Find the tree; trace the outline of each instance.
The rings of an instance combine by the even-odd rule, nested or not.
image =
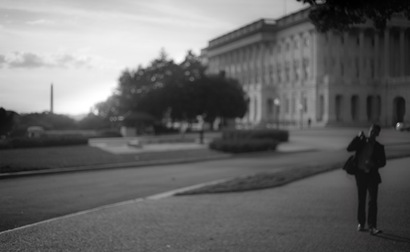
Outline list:
[[[172,85],[179,80],[182,75],[177,64],[170,60],[164,51],[161,51],[159,58],[153,60],[148,67],[144,68],[140,66],[136,71],[126,70],[122,73],[119,79],[119,87],[117,88],[118,100],[119,100],[118,109],[120,113],[124,114],[130,111],[147,113],[159,118],[161,118],[169,103],[170,97],[164,92],[167,91],[164,86]]]
[[[78,122],[78,127],[81,129],[105,129],[110,127],[110,123],[108,119],[101,116],[97,115],[96,115],[93,113],[89,113],[89,114]]]
[[[15,115],[17,115],[18,114],[12,111],[8,111],[2,107],[0,107],[0,137],[3,136],[7,136],[12,130],[14,125]]]
[[[218,117],[227,119],[236,118],[241,118],[247,113],[247,102],[246,95],[241,85],[235,79],[227,78],[223,75],[211,75],[199,80],[201,81],[200,88],[200,94],[198,99],[200,102],[201,114],[205,114],[205,120],[211,124]]]
[[[73,129],[77,128],[76,121],[68,116],[59,114],[52,114],[48,112],[44,112],[42,113],[37,113],[21,114],[19,118],[18,127],[26,130],[30,126],[40,126],[48,130],[54,130]]]
[[[309,17],[319,32],[325,32],[329,30],[337,30],[342,31],[350,28],[355,25],[364,23],[369,20],[373,22],[376,29],[383,30],[386,26],[387,21],[390,20],[395,13],[402,13],[408,19],[410,19],[410,0],[296,0],[308,4],[312,7],[309,14]]]
[[[105,101],[95,106],[99,115],[115,119],[121,117],[125,119],[125,115],[140,115],[136,116],[128,116],[127,124],[143,121],[144,125],[158,121],[166,116],[173,121],[194,121],[198,115],[207,114],[206,120],[211,123],[218,117],[230,118],[243,116],[246,111],[246,102],[244,92],[241,87],[236,81],[219,76],[207,76],[205,72],[206,68],[201,62],[200,58],[189,50],[184,60],[178,65],[168,57],[163,49],[158,58],[154,59],[147,67],[140,66],[135,70],[125,69],[120,76],[118,86],[114,94]],[[152,115],[156,120],[151,120]],[[150,118],[149,121],[143,118]]]
[[[183,74],[178,76],[178,80],[167,86],[165,91],[167,94],[172,96],[168,105],[171,112],[170,116],[174,120],[181,120],[192,121],[200,114],[199,110],[199,88],[199,80],[205,78],[205,73],[206,67],[201,62],[199,58],[192,51],[188,51],[183,61],[179,65],[180,70],[178,71]]]
[[[106,101],[98,103],[94,105],[97,115],[107,119],[120,117],[119,116],[121,115],[120,110],[120,99],[118,95],[114,94],[109,97],[108,97]]]

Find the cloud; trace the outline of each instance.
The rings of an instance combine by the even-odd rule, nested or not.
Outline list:
[[[56,24],[55,21],[46,19],[37,19],[39,20],[28,21],[27,24],[34,26],[39,25],[54,25]]]
[[[6,62],[6,57],[4,55],[0,55],[0,68],[2,68],[2,67]]]
[[[88,56],[81,56],[66,54],[43,55],[27,52],[16,52],[11,55],[0,55],[0,69],[4,66],[10,68],[24,68],[28,69],[41,68],[92,68],[92,58]]]
[[[47,66],[47,63],[39,56],[35,54],[31,53],[21,53],[15,52],[15,57],[10,60],[8,58],[7,63],[10,68],[36,68],[44,66]]]

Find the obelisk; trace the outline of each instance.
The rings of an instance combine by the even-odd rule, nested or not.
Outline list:
[[[50,97],[50,113],[53,114],[53,84],[51,84]]]

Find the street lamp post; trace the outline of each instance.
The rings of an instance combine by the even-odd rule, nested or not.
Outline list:
[[[302,130],[303,126],[303,119],[304,107],[302,103],[300,103],[299,102],[298,107],[300,114],[300,127]]]
[[[275,110],[276,124],[276,128],[279,129],[279,114],[280,100],[277,98],[275,98],[274,101]]]

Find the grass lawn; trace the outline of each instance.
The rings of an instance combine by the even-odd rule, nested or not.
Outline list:
[[[215,155],[217,152],[208,149],[188,150],[177,150],[162,152],[150,152],[134,154],[124,154],[118,155],[107,152],[95,147],[85,146],[50,147],[42,148],[12,149],[6,150],[0,150],[0,173],[40,170],[58,168],[74,167],[122,163],[127,163],[139,161],[166,160],[195,157],[205,157],[211,155]]]
[[[130,157],[120,156],[111,154],[94,147],[84,145],[84,146],[51,147],[18,149],[0,150],[0,172],[11,172],[46,169],[67,167],[80,166],[94,164],[112,163],[124,161],[131,158]]]
[[[239,177],[219,183],[179,193],[176,195],[190,195],[203,194],[220,193],[237,192],[270,188],[276,187],[323,172],[341,168],[342,164],[341,162],[336,162],[330,165],[308,166],[302,166],[287,168],[285,168],[276,172],[269,173],[265,172],[243,177]]]
[[[176,195],[190,195],[203,194],[220,193],[237,192],[271,188],[283,185],[301,179],[324,172],[337,169],[341,169],[344,163],[344,160],[331,163],[313,166],[306,165],[302,165],[295,167],[286,168],[270,173],[260,173],[244,177],[238,177],[227,181],[198,188],[179,193]],[[410,156],[410,145],[392,145],[386,147],[386,155],[387,159],[401,158]]]

